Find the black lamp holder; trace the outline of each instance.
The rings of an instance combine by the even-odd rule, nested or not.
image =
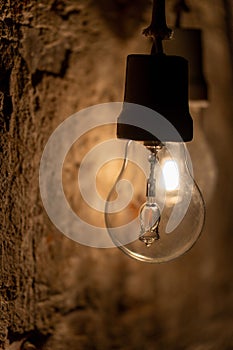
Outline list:
[[[172,30],[167,27],[165,12],[165,0],[154,0],[153,7],[151,24],[143,31],[144,35],[152,38],[153,43],[150,55],[146,54],[132,54],[127,57],[126,79],[125,86],[124,102],[141,105],[149,108],[160,114],[170,122],[178,132],[181,137],[171,137],[170,131],[163,133],[163,139],[158,141],[165,142],[171,141],[178,142],[182,139],[184,142],[192,140],[193,134],[193,126],[192,119],[189,112],[188,99],[188,62],[185,58],[177,56],[168,56],[163,53],[163,48],[162,41],[165,39],[170,39],[172,35]],[[118,138],[128,139],[153,142],[158,140],[154,135],[142,128],[130,125],[132,118],[130,110],[127,103],[127,108],[123,108],[118,120],[117,129],[117,134]],[[156,112],[152,117],[156,119]],[[155,122],[151,119],[151,123]]]

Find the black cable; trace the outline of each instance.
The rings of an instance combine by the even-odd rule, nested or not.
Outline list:
[[[163,53],[162,40],[166,39],[170,39],[172,35],[172,31],[171,29],[167,27],[166,21],[165,8],[165,0],[154,0],[153,3],[152,18],[151,23],[148,27],[143,30],[143,34],[146,36],[151,37],[153,40],[153,44],[151,53],[155,54],[159,53]]]

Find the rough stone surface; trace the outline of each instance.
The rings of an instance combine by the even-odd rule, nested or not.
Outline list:
[[[227,1],[189,0],[192,12],[184,15],[183,25],[203,28],[205,74],[209,85],[210,105],[203,117],[202,127],[214,155],[218,172],[215,190],[207,206],[207,218],[203,235],[193,250],[178,260],[164,265],[145,265],[129,259],[116,249],[100,250],[79,245],[69,240],[59,233],[47,217],[40,198],[38,180],[39,164],[43,149],[51,133],[63,120],[76,111],[94,104],[122,100],[122,95],[126,54],[134,52],[146,52],[149,44],[140,37],[140,32],[150,19],[150,1],[108,0],[95,1],[87,0],[15,0],[0,2],[0,136],[1,163],[0,176],[1,209],[0,214],[0,348],[11,350],[32,348],[48,350],[85,349],[149,349],[228,350],[233,349],[232,322],[233,315],[232,232],[232,178],[233,174],[231,154],[233,126],[231,46],[229,42],[229,14],[226,8]],[[91,140],[88,135],[67,160],[67,173],[64,178],[68,198],[76,205],[72,187],[77,166],[86,148],[113,131],[105,131],[101,135],[97,132]],[[174,0],[168,0],[167,4],[168,22],[172,25],[175,19],[173,12]],[[103,220],[95,218],[101,227]]]

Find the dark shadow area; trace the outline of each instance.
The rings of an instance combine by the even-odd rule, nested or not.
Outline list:
[[[10,127],[10,120],[12,112],[12,99],[10,95],[10,85],[9,85],[11,70],[6,70],[2,67],[0,65],[0,129],[5,130],[8,132]]]
[[[35,349],[39,350],[43,349],[43,347],[46,342],[50,336],[50,334],[43,334],[37,330],[32,330],[34,331],[26,332],[22,337],[22,334],[17,333],[13,332],[9,327],[9,337],[10,343],[24,339],[25,339],[22,344],[19,350]]]

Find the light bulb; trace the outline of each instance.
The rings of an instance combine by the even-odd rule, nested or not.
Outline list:
[[[133,141],[127,141],[125,148],[125,156],[120,173],[106,201],[105,216],[106,227],[112,240],[124,253],[137,260],[153,263],[169,261],[181,255],[190,249],[199,237],[204,223],[205,212],[203,199],[198,187],[192,177],[192,167],[185,144],[180,142],[147,142],[141,143]],[[118,211],[114,210],[114,207],[118,208],[121,201],[125,206]]]
[[[193,178],[192,168],[190,158],[184,142],[190,142],[193,137],[193,124],[188,105],[188,62],[185,58],[178,56],[168,56],[163,54],[162,40],[169,37],[170,33],[166,25],[165,16],[165,1],[153,3],[152,21],[149,27],[144,30],[144,34],[153,37],[153,43],[151,55],[132,54],[127,57],[124,104],[117,123],[117,138],[122,139],[128,139],[125,148],[125,158],[120,172],[106,202],[105,211],[105,221],[108,232],[114,244],[129,256],[138,260],[151,263],[165,262],[176,258],[189,250],[199,237],[204,223],[205,209],[201,193]],[[142,141],[143,145],[136,141]]]

